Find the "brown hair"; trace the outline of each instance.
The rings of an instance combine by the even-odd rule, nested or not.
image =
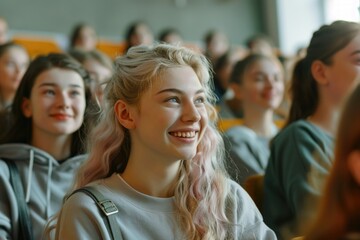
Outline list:
[[[350,171],[348,164],[348,156],[355,150],[360,150],[360,110],[359,106],[360,98],[360,86],[359,84],[348,100],[343,112],[337,134],[335,150],[335,161],[326,185],[325,190],[320,203],[320,208],[316,220],[310,230],[308,235],[305,239],[313,240],[328,239],[340,239],[349,232],[360,232],[360,210],[359,206],[360,200],[360,185],[358,184]]]

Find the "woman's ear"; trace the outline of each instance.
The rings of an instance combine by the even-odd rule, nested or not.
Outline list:
[[[315,60],[311,65],[311,72],[316,82],[321,85],[326,85],[328,84],[328,80],[326,76],[326,66],[323,62],[319,60]]]
[[[22,111],[25,117],[30,118],[32,115],[32,110],[30,102],[30,100],[26,98],[23,98],[22,105],[21,104]]]
[[[355,180],[358,184],[360,187],[360,150],[356,150],[351,152],[348,158],[348,164],[349,170],[353,176]]]
[[[121,125],[128,129],[134,129],[135,127],[135,122],[133,118],[130,106],[125,102],[121,100],[118,100],[115,104],[114,108],[115,114],[118,120]]]

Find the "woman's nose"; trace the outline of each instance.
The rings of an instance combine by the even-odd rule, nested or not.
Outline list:
[[[58,96],[58,106],[59,108],[63,108],[66,109],[70,107],[70,98],[64,93],[60,94]]]
[[[200,120],[201,118],[201,116],[197,108],[194,103],[188,103],[190,104],[186,104],[186,106],[184,106],[182,117],[183,121],[188,122],[196,122]]]

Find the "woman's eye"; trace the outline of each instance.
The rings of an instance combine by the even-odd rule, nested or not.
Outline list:
[[[173,97],[169,98],[165,101],[175,103],[179,103],[180,101],[178,97]]]
[[[78,91],[71,91],[70,94],[72,96],[76,96],[80,95],[80,92]]]
[[[55,95],[55,91],[51,90],[46,90],[45,89],[44,94],[50,96],[54,96]]]
[[[201,104],[205,102],[205,98],[204,97],[200,97],[196,99],[195,102],[197,104]]]
[[[260,74],[256,76],[255,80],[258,82],[264,81],[265,77],[261,74]]]

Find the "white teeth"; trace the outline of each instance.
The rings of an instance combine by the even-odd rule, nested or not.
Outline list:
[[[190,131],[192,132],[171,132],[170,134],[176,137],[189,138],[191,138],[195,136],[195,131]]]

